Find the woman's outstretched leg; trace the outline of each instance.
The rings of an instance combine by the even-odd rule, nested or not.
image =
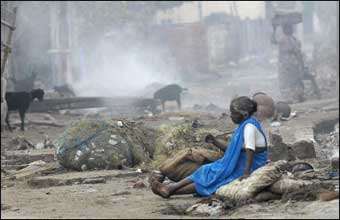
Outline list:
[[[175,191],[179,190],[188,185],[193,184],[193,181],[187,178],[184,179],[178,182],[167,184],[165,184],[155,181],[152,183],[152,190],[155,194],[159,195],[164,198],[168,198],[169,197],[175,193]],[[186,191],[185,189],[184,191]],[[185,194],[187,194],[186,192]]]
[[[173,192],[173,195],[177,195],[190,194],[196,193],[196,189],[194,184],[193,182],[189,184],[180,188]]]

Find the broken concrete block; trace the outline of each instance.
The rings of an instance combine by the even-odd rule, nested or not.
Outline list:
[[[314,146],[314,143],[310,141],[302,140],[297,142],[292,145],[292,148],[294,152],[294,155],[299,159],[316,158],[316,154]]]
[[[271,161],[275,161],[282,160],[292,161],[296,159],[292,150],[291,146],[282,142],[282,138],[279,134],[272,132],[269,133],[270,141],[270,145],[268,146],[269,150],[269,158]]]

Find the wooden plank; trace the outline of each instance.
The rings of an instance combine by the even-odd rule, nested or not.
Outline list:
[[[34,165],[32,164],[25,168],[7,176],[4,178],[5,180],[10,179],[17,179],[28,178],[39,174],[39,173],[51,171],[56,169],[60,167],[59,163],[57,162],[51,162],[53,163],[48,163],[40,165]]]
[[[32,102],[30,108],[29,112],[41,112],[54,111],[66,109],[75,109],[94,108],[107,107],[111,108],[128,107],[132,107],[136,103],[144,99],[143,98],[133,97],[79,97],[77,98],[53,99],[46,99],[41,102],[36,101]]]

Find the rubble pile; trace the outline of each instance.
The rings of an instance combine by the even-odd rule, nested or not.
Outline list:
[[[109,121],[87,120],[81,120],[67,128],[63,134],[55,141],[55,145],[57,148],[57,158],[62,166],[72,169],[78,170],[107,169],[119,169],[125,166],[132,167],[141,163],[149,161],[153,153],[152,146],[153,148],[152,138],[149,138],[152,131],[146,131],[146,128],[128,121]]]
[[[316,136],[315,138],[318,144],[317,153],[319,154],[319,158],[324,159],[329,159],[335,157],[339,157],[339,124],[338,122],[335,126],[335,127],[334,131],[324,134],[316,134]]]
[[[290,172],[291,168],[295,166],[294,163],[287,163],[287,161],[280,160],[276,162],[270,163],[254,172],[250,177],[242,181],[236,180],[219,188],[216,192],[216,196],[207,198],[200,201],[190,207],[186,210],[185,214],[193,216],[218,216],[229,212],[238,207],[252,203],[272,201],[273,200],[281,200],[278,202],[285,203],[288,201],[311,201],[319,199],[323,201],[331,200],[335,198],[339,198],[339,194],[337,190],[334,190],[334,184],[332,183],[326,182],[313,170],[300,171],[293,174]]]

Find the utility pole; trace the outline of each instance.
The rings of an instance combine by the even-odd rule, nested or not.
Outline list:
[[[337,49],[337,60],[339,60],[339,2],[338,1],[336,7],[337,7],[336,11],[336,15],[337,25],[336,24],[337,32],[337,38],[336,42],[337,46],[336,45]],[[339,101],[339,62],[337,62],[337,78],[336,80],[337,98]]]
[[[50,8],[51,44],[51,49],[47,52],[51,55],[51,60],[53,79],[53,84],[61,85],[66,83],[71,80],[70,55],[70,32],[69,11],[68,1],[60,2],[50,2]]]
[[[198,10],[199,20],[201,23],[203,18],[202,7],[202,2],[200,1],[196,2],[198,3]]]

